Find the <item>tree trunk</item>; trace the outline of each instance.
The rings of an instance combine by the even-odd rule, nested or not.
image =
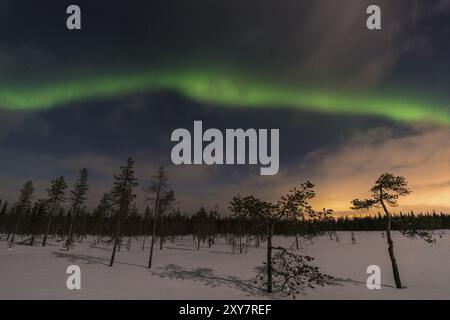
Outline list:
[[[86,233],[88,213],[86,212],[84,212],[84,217],[82,230],[81,243],[83,242],[83,238],[86,238]]]
[[[68,235],[67,237],[65,246],[67,250],[69,250],[72,243],[72,232],[73,224],[72,217],[70,223],[69,228]]]
[[[73,241],[72,238],[73,222],[75,214],[75,210],[71,210],[73,211],[71,216],[70,218],[69,229],[67,238],[66,243],[65,245],[67,250],[69,250],[71,245]]]
[[[156,204],[155,207],[153,221],[153,226],[151,243],[150,250],[150,254],[149,259],[148,268],[151,268],[152,266],[153,253],[154,249],[154,245],[156,234],[156,221],[157,223],[156,214],[156,206],[157,208]]]
[[[399,272],[396,260],[394,253],[394,246],[391,234],[391,219],[390,214],[387,209],[382,199],[381,202],[384,211],[386,215],[386,232],[387,236],[388,250],[392,266],[395,283],[397,289],[401,289],[402,288],[402,284],[400,278]]]
[[[164,223],[163,216],[161,213],[160,218],[160,250],[164,249],[163,248],[164,236]]]
[[[46,231],[44,235],[42,246],[45,247],[46,245],[48,235],[50,232],[53,216],[53,211],[50,215],[47,226]]]
[[[239,253],[242,254],[242,232],[243,234],[242,229],[242,222],[240,218],[239,217],[239,222],[238,220],[239,226]]]
[[[16,222],[13,233],[12,237],[10,241],[11,245],[14,241],[15,235],[18,231],[21,218],[21,216],[19,215]]]
[[[267,291],[268,293],[272,293],[272,240],[273,228],[273,224],[269,224],[267,228]]]
[[[145,248],[145,245],[147,233],[147,219],[148,221],[147,217],[144,218],[143,235],[142,250],[146,249]]]
[[[115,260],[115,256],[117,248],[117,246],[120,240],[120,225],[121,221],[120,220],[120,216],[118,216],[117,226],[115,238],[113,249],[109,265],[110,267],[113,266],[114,260]]]

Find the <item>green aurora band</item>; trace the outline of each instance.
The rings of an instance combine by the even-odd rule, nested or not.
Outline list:
[[[409,122],[426,121],[439,124],[450,125],[450,109],[448,104],[427,101],[409,96],[391,96],[376,94],[360,94],[335,90],[317,89],[312,89],[296,85],[286,85],[240,75],[221,72],[190,70],[174,70],[154,71],[125,72],[114,74],[97,75],[92,77],[65,80],[60,82],[49,82],[41,84],[19,85],[1,85],[0,90],[0,109],[21,110],[41,110],[83,100],[112,97],[134,93],[158,90],[172,90],[198,102],[218,105],[226,107],[285,108],[322,112],[383,117],[394,121]]]

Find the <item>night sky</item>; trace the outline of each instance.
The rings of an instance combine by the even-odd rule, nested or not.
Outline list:
[[[271,201],[296,184],[309,179],[318,186],[315,206],[331,208],[342,213],[349,212],[350,200],[364,195],[378,175],[386,171],[407,177],[413,192],[399,209],[406,210],[448,210],[450,206],[450,36],[450,2],[446,0],[429,1],[301,0],[253,1],[218,0],[160,1],[48,1],[0,0],[0,198],[15,202],[24,180],[33,179],[41,197],[51,178],[64,175],[72,185],[80,168],[87,167],[91,172],[89,206],[94,207],[102,193],[111,189],[113,175],[129,155],[135,158],[139,183],[137,205],[144,206],[142,191],[159,165],[166,165],[181,207],[190,210],[217,205],[225,212],[229,201],[234,194],[253,194]],[[280,128],[280,173],[275,176],[259,176],[259,166],[173,166],[170,160],[170,133],[177,128],[192,129],[194,120],[202,120],[205,128]],[[80,5],[82,14],[82,30],[69,32],[66,27],[66,8],[71,4]],[[382,9],[382,30],[366,30],[366,7],[377,3]]]

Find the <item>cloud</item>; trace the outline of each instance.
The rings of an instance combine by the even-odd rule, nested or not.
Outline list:
[[[429,39],[434,35],[428,30],[422,30],[420,23],[427,18],[434,18],[449,11],[448,1],[441,1],[434,4],[425,4],[420,1],[401,0],[397,1],[377,1],[382,13],[382,31],[371,31],[366,28],[366,8],[374,2],[367,0],[350,0],[344,1],[323,0],[309,2],[305,9],[307,13],[297,26],[298,33],[297,38],[293,43],[297,43],[298,56],[297,70],[299,74],[307,74],[309,79],[328,80],[330,84],[335,86],[336,79],[341,79],[340,83],[355,86],[369,86],[377,83],[387,75],[403,55],[422,49],[425,43],[430,47]]]
[[[0,109],[0,119],[1,123],[0,128],[0,142],[15,134],[28,135],[42,137],[46,137],[50,132],[50,126],[48,122],[43,119],[40,115],[36,113],[32,113]]]
[[[323,195],[322,202],[338,210],[347,211],[351,200],[355,198],[366,196],[373,183],[381,173],[388,172],[406,177],[413,192],[411,195],[400,201],[403,210],[414,208],[421,210],[431,210],[435,208],[450,208],[450,186],[448,182],[450,175],[450,130],[446,128],[430,128],[418,125],[412,133],[399,136],[394,136],[389,129],[381,128],[358,134],[338,147],[321,149],[309,154],[305,158],[305,164],[300,166],[300,170],[309,174],[318,186],[318,191]]]
[[[176,65],[200,62],[202,66],[216,64],[225,68],[230,64],[261,72],[273,70],[278,74],[284,73],[288,79],[317,81],[335,85],[336,80],[343,84],[368,86],[379,83],[405,54],[431,47],[431,38],[437,30],[431,25],[424,29],[422,23],[432,20],[450,12],[450,7],[447,0],[432,1],[410,0],[379,0],[375,2],[382,8],[382,31],[370,31],[366,29],[366,8],[374,2],[367,0],[352,0],[340,1],[330,0],[302,1],[294,0],[264,1],[258,0],[213,2],[205,0],[194,0],[181,4],[170,1],[160,1],[156,4],[127,7],[125,11],[133,14],[133,28],[120,28],[120,37],[102,39],[110,18],[123,13],[124,8],[121,4],[107,7],[110,13],[90,22],[91,28],[80,40],[72,39],[72,45],[84,50],[71,50],[58,44],[65,41],[66,33],[61,31],[52,33],[42,42],[31,30],[17,47],[15,36],[6,39],[0,49],[0,66],[8,66],[1,63],[3,54],[17,61],[13,71],[33,65],[41,70],[45,76],[52,73],[64,75],[64,69],[96,70],[101,66],[112,70],[134,65],[140,68],[146,65],[162,65],[165,57],[176,57]],[[106,57],[112,50],[122,65],[107,65],[112,61]],[[39,23],[44,30],[54,30],[50,18]],[[19,9],[14,10],[27,18],[30,12],[23,13]],[[53,68],[63,63],[65,69]],[[6,73],[6,80],[10,76],[16,73]],[[49,12],[49,17],[55,17]]]
[[[381,127],[356,133],[348,139],[342,141],[340,145],[321,148],[309,153],[289,167],[282,166],[279,175],[268,177],[249,174],[232,183],[224,184],[211,191],[212,196],[220,198],[225,207],[228,200],[238,193],[245,195],[252,194],[269,201],[275,201],[283,194],[293,187],[309,179],[316,185],[316,197],[312,203],[316,209],[331,208],[338,214],[359,214],[349,210],[351,199],[369,197],[369,190],[380,174],[387,172],[406,177],[413,194],[400,200],[400,206],[394,211],[450,211],[450,128],[434,128],[424,125],[417,125],[410,131],[400,134],[387,127]]]
[[[228,201],[237,194],[246,195],[252,194],[269,201],[275,201],[288,190],[302,182],[309,180],[316,184],[317,197],[313,202],[315,209],[330,208],[339,213],[353,213],[349,209],[351,199],[366,197],[371,186],[381,173],[388,172],[406,177],[414,193],[400,200],[401,205],[397,210],[450,210],[450,129],[424,126],[414,126],[410,131],[399,134],[388,128],[382,127],[359,132],[335,146],[321,148],[309,153],[289,166],[282,166],[279,174],[275,176],[259,176],[257,167],[217,166],[167,166],[171,186],[176,192],[180,207],[191,212],[202,206],[211,207],[218,204],[222,212],[227,212]],[[3,156],[0,161],[0,166],[5,169],[0,176],[0,194],[13,202],[23,181],[31,178],[36,182],[39,197],[45,196],[45,189],[51,178],[64,174],[71,185],[75,180],[78,170],[86,166],[91,172],[91,189],[89,197],[89,207],[95,207],[103,192],[111,189],[113,175],[118,172],[126,157],[121,158],[108,155],[83,153],[60,156],[44,154],[13,152],[9,150],[0,150]],[[163,158],[145,152],[141,152],[133,155],[136,165],[136,173],[140,184],[136,191],[138,195],[137,204],[142,208],[145,204],[144,189],[160,165],[165,164]]]

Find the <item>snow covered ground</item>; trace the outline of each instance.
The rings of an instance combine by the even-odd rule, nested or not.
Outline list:
[[[267,295],[248,280],[255,276],[265,257],[265,243],[258,249],[252,248],[245,254],[233,254],[231,248],[225,245],[223,239],[210,248],[204,243],[198,252],[191,237],[185,237],[173,243],[167,242],[162,252],[155,246],[154,267],[150,270],[146,268],[149,252],[148,246],[142,251],[140,240],[134,240],[129,252],[124,245],[116,257],[116,264],[112,267],[107,267],[111,249],[102,245],[93,245],[93,239],[89,238],[69,251],[62,249],[62,243],[52,241],[48,247],[15,245],[9,250],[5,240],[0,241],[0,299],[262,299],[283,298],[278,295]],[[303,240],[303,252],[316,258],[315,263],[321,271],[337,278],[336,284],[310,289],[299,295],[296,299],[450,299],[450,232],[443,232],[442,238],[437,237],[437,244],[429,244],[421,240],[412,240],[394,232],[395,249],[401,276],[405,289],[395,289],[386,243],[380,232],[355,232],[357,244],[352,244],[350,232],[338,232],[339,242],[326,236],[316,238],[311,242]],[[381,269],[382,290],[369,290],[366,286],[366,268],[370,265],[378,265]],[[67,290],[66,285],[66,267],[74,264],[81,268],[81,290]],[[276,237],[273,244],[289,247],[294,243],[294,238]]]

